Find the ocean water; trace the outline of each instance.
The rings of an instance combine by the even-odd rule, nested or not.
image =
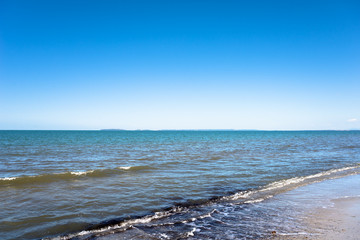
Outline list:
[[[103,239],[217,239],[258,238],[270,236],[272,227],[282,225],[282,232],[293,231],[286,213],[292,209],[284,209],[280,203],[273,201],[276,207],[266,208],[261,204],[287,191],[307,184],[360,173],[360,131],[0,131],[0,239],[37,239],[41,238],[70,239],[85,239],[94,238]]]

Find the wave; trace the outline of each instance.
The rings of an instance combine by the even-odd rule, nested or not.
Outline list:
[[[350,175],[356,174],[360,174],[360,164],[355,165],[357,166],[352,166],[335,169],[333,169],[315,174],[306,176],[290,178],[277,181],[270,183],[259,189],[243,191],[221,198],[224,200],[235,200],[241,203],[256,203],[272,197],[275,195],[297,188],[303,186],[314,183],[323,181],[329,179],[344,177]]]
[[[128,172],[132,172],[144,170],[152,170],[156,167],[148,166],[125,166],[123,167],[119,167],[112,169],[100,169],[84,171],[69,171],[58,173],[47,174],[37,175],[29,175],[14,177],[6,177],[0,178],[0,186],[5,185],[15,186],[19,185],[32,184],[37,184],[53,182],[64,180],[62,181],[68,181],[85,178],[96,177],[107,177],[112,175],[121,174]]]
[[[3,177],[5,178],[0,178],[0,180],[7,181],[14,180],[17,178],[15,177]]]
[[[127,166],[119,167],[116,169],[125,170],[133,171],[144,170],[149,170],[156,169],[155,167],[151,166],[147,166],[143,165],[145,166]]]
[[[116,220],[117,224],[111,221],[96,225],[86,230],[80,232],[58,237],[51,239],[60,239],[64,240],[69,239],[90,239],[103,236],[114,233],[118,233],[128,231],[140,226],[144,226],[148,228],[159,227],[167,225],[174,225],[184,223],[189,223],[206,218],[212,218],[212,214],[220,212],[215,208],[220,204],[255,204],[263,201],[276,195],[296,188],[302,186],[330,179],[339,178],[351,175],[360,174],[360,163],[355,166],[352,166],[329,170],[315,174],[301,177],[296,177],[273,182],[260,188],[241,191],[228,196],[216,197],[211,199],[195,201],[190,200],[187,202],[182,204],[178,204],[172,207],[156,212],[153,214],[130,219]],[[213,209],[204,213],[195,215],[189,214],[190,217],[183,219],[176,217],[179,214],[189,213],[195,208],[209,206],[211,207],[203,209]],[[187,238],[192,236],[196,230],[196,228],[192,228],[181,237]],[[169,221],[160,221],[158,220],[173,219]]]
[[[134,226],[147,224],[147,227],[154,227],[174,225],[194,222],[205,218],[212,217],[212,214],[218,212],[218,210],[214,209],[209,212],[195,216],[189,218],[184,220],[180,219],[176,221],[172,222],[166,222],[162,223],[152,224],[152,222],[169,217],[173,216],[177,214],[186,212],[188,208],[182,207],[174,207],[169,210],[156,212],[152,215],[148,215],[138,218],[133,219],[125,220],[119,223],[111,225],[101,224],[97,228],[93,227],[92,229],[86,230],[73,234],[52,238],[45,238],[48,239],[57,240],[80,239],[89,239],[100,236],[107,235],[108,233],[123,232],[127,230],[133,229]],[[194,228],[190,231],[185,233],[183,237],[190,237],[194,232]],[[169,237],[164,239],[170,239]]]

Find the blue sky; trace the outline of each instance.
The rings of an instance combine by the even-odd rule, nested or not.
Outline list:
[[[0,5],[0,129],[95,129],[110,128],[133,129],[267,129],[290,130],[313,129],[360,129],[360,3],[356,1],[142,1],[31,1],[1,0]]]

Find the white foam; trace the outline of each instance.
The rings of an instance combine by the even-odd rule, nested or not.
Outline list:
[[[194,236],[194,232],[198,231],[197,230],[197,228],[193,228],[193,229],[185,234],[186,237]]]
[[[7,181],[18,179],[15,177],[3,177],[5,178],[0,178],[0,180]]]
[[[161,239],[171,239],[167,234],[163,233],[161,233],[160,236]]]
[[[133,167],[131,166],[127,166],[125,167],[118,167],[118,169],[127,170],[131,169]]]
[[[295,177],[293,178],[292,178],[275,182],[268,184],[266,188],[259,190],[262,191],[266,191],[281,188],[288,185],[293,184],[295,184],[303,181],[307,178],[303,177]]]
[[[212,216],[210,215],[216,212],[218,212],[218,210],[217,209],[213,209],[212,211],[206,214],[195,217],[185,220],[181,221],[181,222],[185,224],[185,223],[189,223],[197,221],[198,219],[202,219],[210,217],[211,218]]]
[[[94,172],[94,170],[89,170],[91,171],[82,171],[74,172],[70,172],[70,174],[79,176],[82,175],[86,175],[86,174]]]
[[[236,193],[230,196],[221,198],[224,200],[234,200],[249,199],[243,203],[254,203],[263,201],[264,197],[263,195],[274,190],[280,189],[293,186],[295,187],[300,185],[304,185],[304,182],[309,181],[313,183],[320,181],[322,177],[326,176],[330,176],[330,178],[337,173],[345,172],[349,170],[355,169],[359,169],[359,166],[354,166],[350,167],[345,167],[337,169],[334,169],[307,176],[301,177],[296,177],[282,180],[271,183],[265,186],[264,188],[257,190],[244,191]],[[273,196],[269,194],[265,199]],[[261,193],[262,197],[257,195]]]
[[[248,198],[257,191],[242,191],[244,192],[235,193],[235,194],[228,197],[224,197],[225,200],[233,200],[244,199]]]
[[[330,175],[336,173],[345,171],[353,169],[360,168],[357,166],[353,166],[355,167],[346,167],[338,169],[329,170],[324,172],[322,172],[315,174],[303,177],[296,177],[284,180],[283,180],[268,184],[265,188],[260,190],[261,191],[266,191],[280,188],[284,187],[288,185],[295,184],[308,180],[321,177]]]
[[[213,217],[211,215],[216,212],[218,212],[218,210],[217,209],[213,209],[212,211],[206,214],[199,216],[198,219],[204,219],[202,218]]]
[[[116,225],[106,227],[98,229],[92,230],[85,230],[78,233],[72,234],[62,237],[62,239],[70,239],[78,236],[82,236],[90,234],[98,233],[102,233],[111,230],[122,229],[126,229],[130,227],[135,224],[142,224],[151,222],[153,220],[158,219],[172,215],[177,212],[182,211],[182,210],[183,209],[178,207],[168,211],[162,212],[157,212],[153,215],[147,216],[141,218],[128,220]],[[57,238],[51,238],[54,240]]]
[[[249,204],[253,203],[257,203],[261,202],[265,200],[265,198],[260,198],[258,199],[245,201],[244,203]]]

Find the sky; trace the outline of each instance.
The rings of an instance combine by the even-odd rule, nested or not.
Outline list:
[[[209,0],[153,1],[132,0],[76,1],[0,0],[0,129],[104,129],[108,128],[131,129],[246,129],[285,130],[360,129],[360,1],[296,1],[213,1]]]

